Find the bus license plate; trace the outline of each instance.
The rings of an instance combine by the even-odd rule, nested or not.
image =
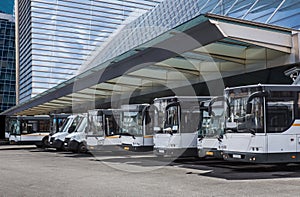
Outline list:
[[[164,153],[166,151],[162,150],[158,150],[159,153]]]
[[[213,156],[215,154],[213,152],[209,151],[207,151],[206,154],[208,156]]]
[[[240,159],[241,159],[241,155],[233,154],[233,158]]]

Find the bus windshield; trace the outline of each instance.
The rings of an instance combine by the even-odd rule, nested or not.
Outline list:
[[[165,130],[166,132],[177,133],[193,133],[198,131],[203,117],[198,103],[194,103],[190,102],[192,103],[174,103],[168,106],[166,110]]]
[[[121,121],[121,134],[127,134],[135,136],[139,136],[143,135],[143,131],[142,116],[141,112],[132,112],[126,111],[121,115],[123,115]]]
[[[169,99],[158,99],[154,101],[153,106],[156,109],[154,110],[153,111],[153,118],[154,116],[153,124],[153,128],[154,132],[159,133],[163,133],[163,129],[165,124],[166,112],[166,107],[168,104],[169,103],[173,101],[171,100],[170,102]]]
[[[224,102],[223,100],[221,101],[217,101],[212,103],[210,107],[211,115],[210,113],[210,117],[208,113],[209,112],[203,111],[202,123],[202,127],[200,129],[200,136],[205,137],[218,137],[223,134],[224,124],[225,115],[224,112]]]
[[[72,118],[68,118],[68,120],[67,120],[65,125],[61,131],[62,132],[66,132],[71,133],[73,132],[80,121],[82,117],[78,116]]]
[[[226,117],[226,132],[232,131],[237,132],[264,133],[264,101],[263,97],[253,97],[250,101],[249,98],[257,91],[250,91],[250,89],[245,88],[243,89],[233,89],[236,91],[227,92],[226,96],[228,100],[229,106],[230,104],[228,117]],[[247,114],[247,107],[249,108],[250,105],[250,113]]]
[[[66,123],[67,117],[52,117],[50,121],[50,130],[51,134],[58,133],[56,132],[61,132],[63,128],[65,121]]]
[[[101,115],[93,114],[89,114],[88,117],[88,127],[87,131],[92,133],[94,135],[104,136],[103,120],[103,116]]]
[[[87,124],[87,117],[83,117],[78,125],[76,129],[76,132],[84,132]]]
[[[63,125],[62,125],[60,130],[58,131],[61,132],[67,132],[65,131],[68,127],[69,129],[69,127],[72,122],[73,118],[68,118],[64,121]]]

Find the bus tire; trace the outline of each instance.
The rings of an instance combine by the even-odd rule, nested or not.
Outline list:
[[[64,144],[62,144],[60,148],[56,148],[57,151],[65,151]]]
[[[43,138],[42,141],[42,148],[48,148],[49,146],[48,140],[48,136],[47,136]]]
[[[80,143],[78,146],[78,153],[86,153],[87,151],[86,145],[84,143]]]

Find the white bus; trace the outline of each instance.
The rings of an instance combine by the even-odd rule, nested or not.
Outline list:
[[[121,111],[116,109],[97,109],[93,110],[88,110],[88,120],[86,140],[87,147],[88,151],[111,150],[118,150],[121,145],[121,141],[119,133],[120,115]]]
[[[154,139],[154,153],[158,156],[183,157],[187,156],[196,157],[198,156],[197,151],[197,139],[199,127],[202,125],[202,120],[204,108],[203,107],[203,101],[210,99],[210,97],[183,97],[176,96],[170,97],[158,98],[154,100],[154,104],[157,108],[159,113],[157,114],[158,118],[158,123],[154,127],[155,132]]]
[[[223,152],[223,156],[225,160],[236,161],[241,161],[255,163],[279,163],[300,162],[300,85],[255,85],[238,87],[225,89],[225,96],[230,106],[227,114],[226,112],[225,133],[223,136],[221,149]]]
[[[81,120],[84,116],[82,114],[78,114],[76,115],[72,115],[68,116],[62,127],[60,131],[50,136],[49,141],[49,147],[54,148],[55,148],[58,150],[64,150],[64,141],[66,136],[71,133],[74,132],[77,126]]]
[[[221,145],[223,135],[224,131],[225,113],[224,114],[225,109],[224,102],[224,97],[215,97],[210,100],[206,102],[205,102],[207,109],[207,111],[204,110],[203,113],[202,125],[199,130],[198,139],[197,141],[198,155],[201,158],[211,157],[218,158],[222,158],[222,155],[220,150],[218,149]]]
[[[123,150],[142,151],[152,151],[153,149],[153,111],[150,104],[131,104],[129,105],[123,105],[121,106],[120,131],[120,137]]]
[[[64,144],[64,149],[70,151],[74,152],[83,153],[87,152],[86,143],[87,122],[87,115],[86,113],[82,115],[84,116],[81,120],[77,126],[74,132],[69,134],[65,137]]]
[[[6,124],[7,130],[9,134],[8,133],[9,142],[12,144],[33,144],[37,146],[38,147],[45,147],[47,144],[47,136],[49,135],[50,129],[50,117],[47,115],[37,115],[35,116],[13,116],[8,118]]]
[[[48,135],[44,138],[44,142],[47,143],[43,145],[45,145],[44,148],[48,148],[49,146],[49,138],[54,134],[60,131],[61,131],[62,127],[63,127],[64,123],[69,115],[70,114],[66,114],[62,113],[63,114],[50,114],[50,131],[49,135]]]

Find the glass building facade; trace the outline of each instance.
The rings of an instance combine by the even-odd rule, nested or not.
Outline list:
[[[1,1],[0,2],[0,13],[3,13],[13,15],[14,7],[14,0],[3,0]]]
[[[17,95],[18,103],[21,103],[73,77],[76,75],[78,70],[85,60],[97,46],[101,46],[112,34],[125,25],[155,7],[161,0],[108,0],[110,1],[99,0],[18,0],[16,8],[17,30],[19,51],[17,53],[17,71],[18,75],[17,82]]]
[[[204,64],[210,61],[212,57],[206,58],[216,51],[218,55],[227,57],[216,61],[221,67],[223,59],[228,66],[230,72],[242,73],[242,69],[236,67],[237,63],[245,71],[265,70],[267,66],[282,66],[292,63],[299,63],[299,50],[293,45],[300,27],[300,4],[293,0],[224,0],[158,0],[154,1],[124,0],[109,1],[105,0],[84,1],[76,0],[19,0],[17,7],[18,29],[20,52],[17,52],[18,76],[20,99],[21,103],[45,90],[51,89],[41,97],[47,96],[67,87],[78,79],[88,77],[94,73],[107,67],[111,68],[120,61],[151,47],[163,40],[174,37],[179,33],[193,27],[199,27],[208,20],[214,22],[239,23],[239,26],[254,27],[276,31],[293,32],[293,43],[282,42],[283,52],[261,43],[257,44],[257,39],[248,33],[251,43],[247,41],[247,36],[243,37],[242,41],[232,40],[211,40],[212,44],[206,47],[212,51],[211,53],[196,55],[201,52],[201,47],[179,54],[182,56],[186,55],[197,60],[204,60]],[[246,48],[251,48],[251,55],[248,59],[246,52],[241,53],[241,61],[228,61],[228,50],[227,45],[240,45]],[[52,89],[50,88],[77,74],[79,75]],[[108,81],[110,87],[120,77],[117,77]],[[273,56],[283,60],[274,65],[275,60]],[[232,60],[236,60],[236,54],[229,54]],[[81,94],[90,99],[90,95],[82,91]],[[276,37],[266,45],[274,44]],[[170,68],[177,67],[170,61]],[[247,69],[248,65],[254,65],[253,69]],[[94,88],[99,86],[92,86],[86,92]],[[161,67],[157,67],[158,72],[162,71]],[[241,28],[239,33],[246,33]],[[179,66],[186,67],[185,63]],[[63,105],[68,101],[63,100]],[[289,52],[291,48],[296,50]],[[133,7],[138,5],[142,7]]]
[[[17,52],[17,70],[19,78],[17,80],[18,101],[21,103],[69,79],[82,72],[108,61],[118,61],[113,59],[135,47],[139,46],[176,27],[194,18],[208,13],[256,22],[300,30],[300,24],[300,4],[293,0],[251,0],[247,1],[241,0],[165,0],[113,0],[109,1],[101,0],[86,1],[74,0],[18,0],[17,10],[19,43],[20,52]]]
[[[300,29],[300,3],[296,0],[212,0],[183,0],[165,0],[148,14],[140,17],[128,25],[104,48],[99,48],[97,53],[87,66],[86,64],[81,70],[85,71],[109,60],[111,60],[121,54],[131,49],[149,41],[166,32],[200,15],[204,15],[208,13],[223,16],[255,22],[263,23],[269,25],[274,25],[286,28],[290,28],[298,30]]]
[[[15,24],[13,16],[5,14],[0,14],[0,110],[1,112],[15,105],[16,101],[15,100],[15,85],[16,81],[15,64]]]

